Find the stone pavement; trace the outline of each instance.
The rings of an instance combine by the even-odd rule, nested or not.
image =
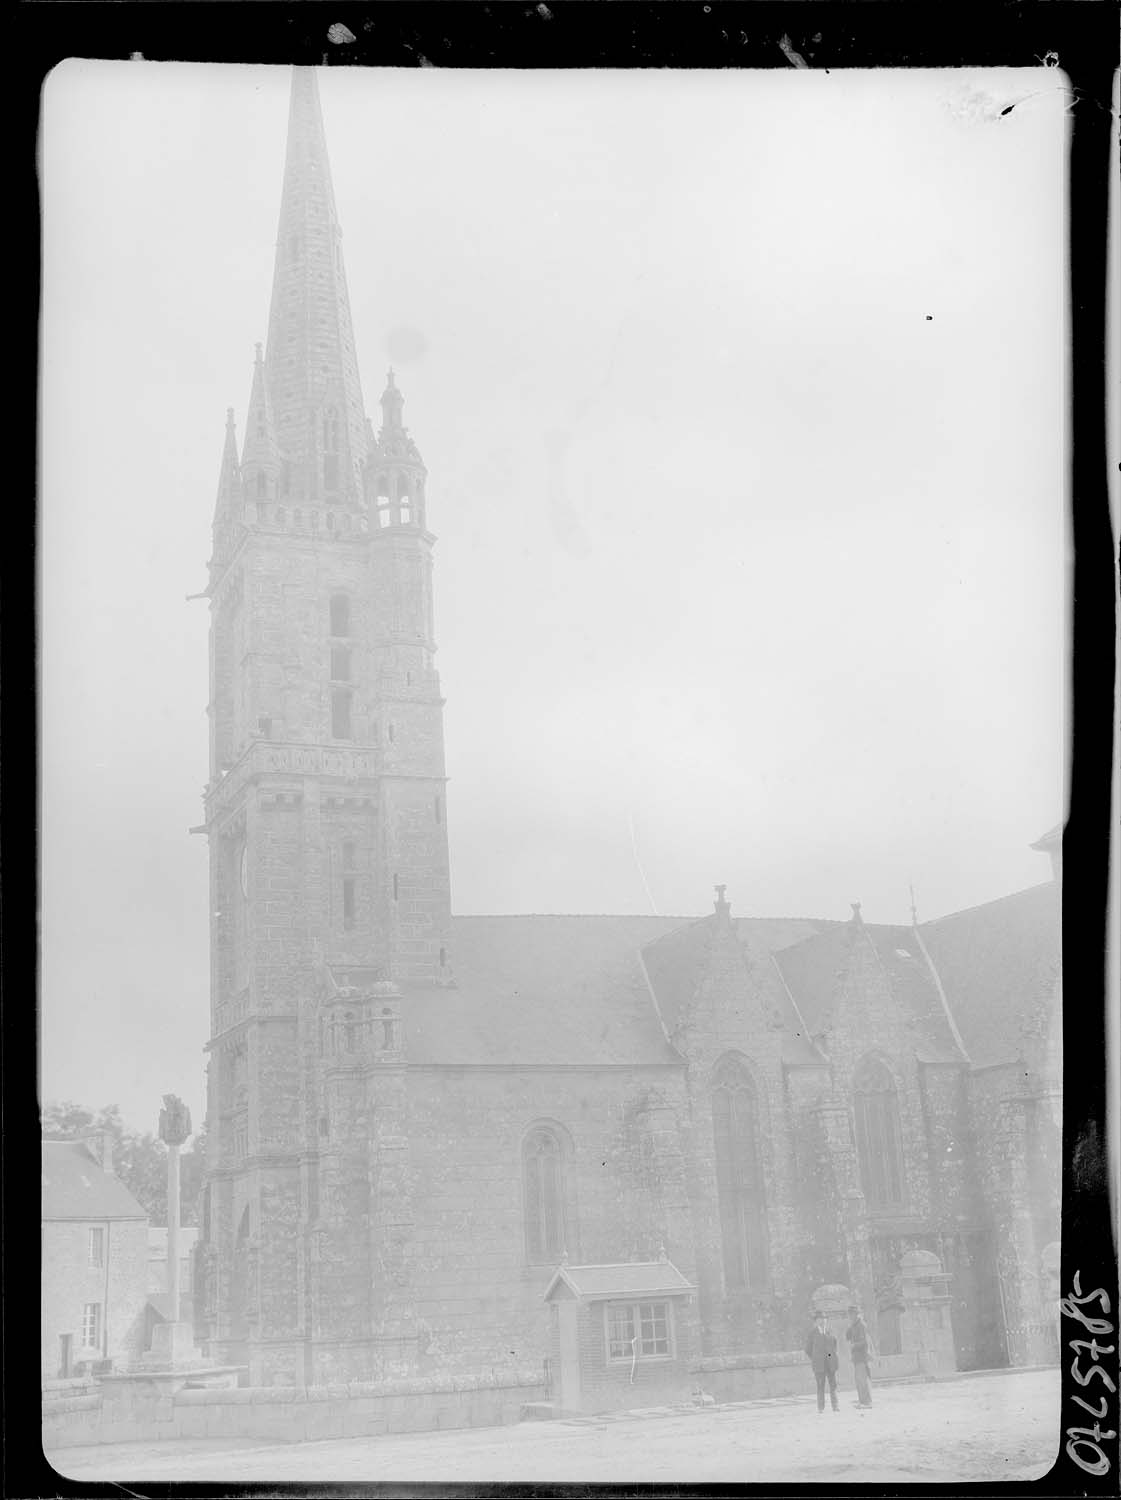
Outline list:
[[[675,1407],[514,1426],[277,1445],[250,1439],[120,1445],[59,1450],[48,1456],[60,1474],[79,1480],[145,1481],[438,1481],[761,1482],[881,1483],[1027,1481],[1044,1475],[1055,1460],[1059,1442],[1059,1371],[999,1372],[972,1378],[878,1388],[872,1409],[857,1409],[852,1391],[842,1391],[840,1412],[819,1414],[812,1396],[683,1409]]]

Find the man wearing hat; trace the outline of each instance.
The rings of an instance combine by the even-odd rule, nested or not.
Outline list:
[[[851,1355],[858,1398],[858,1406],[869,1407],[873,1404],[870,1391],[869,1344],[869,1335],[858,1306],[853,1305],[848,1308],[851,1321],[845,1335],[851,1347]]]
[[[836,1385],[837,1353],[837,1341],[835,1336],[828,1332],[825,1312],[819,1310],[814,1313],[814,1322],[806,1339],[805,1352],[811,1362],[817,1385],[818,1411],[824,1413],[825,1387],[828,1382],[833,1412],[839,1409]]]

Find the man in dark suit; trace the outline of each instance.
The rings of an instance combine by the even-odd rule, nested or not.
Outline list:
[[[825,1388],[828,1381],[832,1411],[839,1410],[836,1385],[837,1353],[837,1341],[835,1336],[828,1332],[825,1312],[817,1311],[814,1315],[814,1323],[809,1332],[805,1346],[805,1353],[811,1362],[817,1385],[818,1411],[824,1412]]]
[[[858,1307],[854,1305],[849,1307],[849,1314],[852,1321],[845,1335],[850,1344],[854,1375],[858,1396],[858,1405],[862,1407],[870,1407],[872,1403],[870,1388],[870,1340],[867,1328]]]

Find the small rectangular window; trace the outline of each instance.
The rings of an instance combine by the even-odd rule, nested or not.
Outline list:
[[[434,809],[435,821],[437,825],[441,825],[443,820],[442,811],[442,797],[436,796],[434,803]]]
[[[349,648],[343,647],[331,647],[331,676],[334,681],[350,682],[351,678],[351,652]]]
[[[348,689],[337,689],[332,692],[332,738],[337,739],[344,739],[348,740],[352,738],[351,700],[352,695]]]
[[[100,1303],[89,1303],[84,1305],[82,1327],[82,1342],[84,1347],[88,1348],[99,1349],[101,1343],[102,1307]]]
[[[356,882],[353,876],[344,877],[342,889],[343,899],[343,924],[344,930],[352,930],[355,925],[356,899]]]
[[[663,1302],[624,1304],[606,1304],[606,1341],[609,1362],[637,1359],[665,1359],[672,1356],[671,1319],[669,1303]]]
[[[399,899],[399,878],[396,872],[393,876],[393,898],[395,902]]]
[[[100,1227],[91,1227],[89,1231],[88,1244],[88,1264],[93,1267],[101,1267],[104,1263],[104,1229]]]

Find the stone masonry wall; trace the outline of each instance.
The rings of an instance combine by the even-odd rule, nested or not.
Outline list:
[[[43,1245],[41,1288],[41,1368],[43,1379],[54,1379],[59,1373],[61,1335],[72,1335],[72,1363],[89,1363],[107,1358],[126,1364],[143,1352],[147,1298],[148,1252],[147,1221],[53,1221],[42,1225]],[[86,1303],[101,1305],[102,1341],[96,1349],[82,1346],[83,1311]],[[103,1230],[103,1263],[100,1267],[89,1264],[89,1231],[96,1226]]]
[[[556,1263],[533,1264],[527,1256],[522,1183],[522,1145],[534,1123],[553,1123],[568,1145],[565,1167],[569,1261],[574,1264],[656,1259],[661,1250],[689,1277],[693,1259],[686,1218],[680,1211],[682,1185],[664,1141],[648,1146],[630,1127],[636,1103],[652,1090],[681,1103],[680,1074],[671,1069],[415,1069],[409,1069],[409,1152],[415,1222],[408,1256],[418,1322],[420,1370],[498,1367],[543,1360],[548,1350],[549,1314],[542,1297]],[[662,1175],[666,1184],[660,1213],[638,1208],[636,1177]]]

